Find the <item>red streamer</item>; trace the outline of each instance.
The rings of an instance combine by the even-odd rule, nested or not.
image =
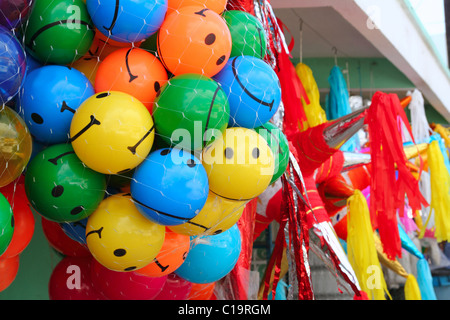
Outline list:
[[[389,259],[393,260],[397,257],[401,257],[401,242],[398,229],[397,209],[402,216],[405,200],[405,193],[408,197],[409,203],[413,211],[421,209],[421,205],[429,206],[418,188],[418,182],[411,173],[406,164],[407,160],[403,147],[403,143],[397,123],[398,116],[405,122],[406,116],[397,95],[377,92],[374,96],[365,121],[369,128],[369,137],[372,163],[371,182],[371,197],[370,206],[372,218],[376,218],[381,241],[385,252]],[[396,178],[396,171],[399,177]]]

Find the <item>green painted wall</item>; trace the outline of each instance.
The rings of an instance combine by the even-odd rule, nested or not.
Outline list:
[[[40,216],[35,213],[35,230],[32,239],[29,244],[20,255],[20,260],[18,273],[13,283],[5,290],[0,293],[0,300],[48,300],[48,283],[53,269],[63,257],[51,247],[46,239],[42,229]]]

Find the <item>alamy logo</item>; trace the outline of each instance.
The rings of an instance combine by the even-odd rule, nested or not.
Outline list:
[[[71,275],[67,278],[66,283],[67,288],[71,290],[76,289],[81,289],[81,271],[79,266],[75,265],[71,265],[67,267],[66,272],[66,273]]]

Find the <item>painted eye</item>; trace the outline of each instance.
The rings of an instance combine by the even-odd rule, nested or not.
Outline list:
[[[38,114],[36,113],[32,113],[31,115],[31,119],[37,124],[42,124],[44,121],[42,117]]]
[[[117,249],[115,250],[114,251],[114,255],[118,257],[121,257],[125,255],[126,254],[126,250],[124,249]]]
[[[187,162],[188,167],[192,168],[196,166],[196,164],[194,160],[193,159],[189,159]]]
[[[64,187],[60,185],[58,185],[54,187],[51,192],[52,196],[56,198],[57,197],[61,196],[62,195],[64,191]]]
[[[155,81],[154,86],[154,88],[155,92],[159,92],[159,91],[161,87],[159,82],[157,81]]]
[[[215,34],[211,33],[207,35],[205,39],[205,44],[210,45],[211,45],[216,41],[216,37]]]
[[[160,154],[160,155],[164,156],[169,154],[170,153],[170,149],[165,149],[161,151]]]
[[[224,156],[228,159],[232,159],[234,155],[234,153],[233,149],[229,148],[225,148],[224,152]]]
[[[97,99],[104,98],[110,95],[110,93],[108,92],[104,92],[99,94],[96,96]]]
[[[258,159],[260,155],[260,151],[259,148],[255,147],[257,148],[255,148],[252,150],[252,154],[253,158]]]

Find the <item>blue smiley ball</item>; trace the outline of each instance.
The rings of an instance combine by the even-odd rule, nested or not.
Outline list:
[[[20,100],[18,112],[26,122],[31,134],[38,142],[50,145],[68,142],[70,125],[74,114],[83,101],[95,93],[93,86],[87,77],[82,73],[75,69],[63,66],[55,65],[50,65],[37,68],[29,73],[25,79],[23,87],[19,96]]]
[[[130,186],[131,196],[137,207],[140,212],[149,219],[158,224],[169,226],[177,225],[185,223],[196,216],[205,205],[209,190],[209,186],[207,174],[205,169],[199,160],[189,152],[178,149],[165,148],[152,152],[141,165],[137,167],[132,179]]]
[[[281,89],[279,80],[277,75],[269,65],[259,58],[248,56],[238,56],[230,59],[224,67],[214,78],[221,86],[227,95],[230,107],[230,117],[229,126],[235,126],[253,129],[262,125],[269,121],[276,112],[281,102]]]
[[[84,218],[84,219],[78,221],[70,222],[64,222],[60,223],[60,225],[65,234],[70,238],[82,244],[86,245],[86,227],[88,218]]]
[[[235,225],[221,234],[206,236],[191,237],[191,246],[186,258],[182,265],[174,271],[178,276],[193,283],[211,283],[219,280],[228,274],[233,269],[237,262],[241,251],[241,234],[237,225]]]
[[[116,41],[128,43],[139,42],[148,38],[158,31],[164,20],[168,6],[168,0],[123,0],[119,1],[109,0],[87,0],[86,5],[93,22],[97,28],[103,35]]]

